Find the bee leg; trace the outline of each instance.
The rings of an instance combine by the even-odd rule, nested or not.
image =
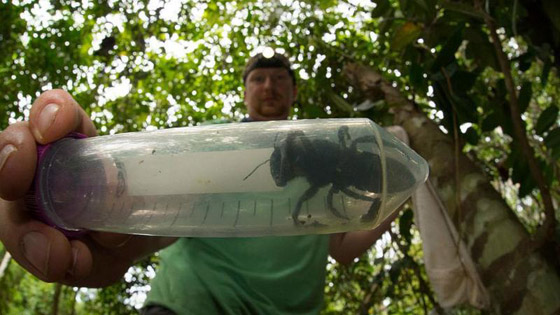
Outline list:
[[[361,221],[364,222],[372,222],[378,217],[380,205],[381,203],[379,199],[375,199],[377,200],[374,200],[369,209],[367,213],[361,217]]]
[[[355,199],[363,200],[368,201],[373,201],[378,199],[376,198],[370,197],[363,195],[357,193],[349,189],[344,188],[340,190],[347,195]]]
[[[328,193],[327,198],[327,204],[329,208],[329,209],[336,217],[348,220],[350,219],[345,215],[342,214],[334,207],[333,202],[333,194],[339,191],[338,190],[332,186]]]
[[[341,126],[338,131],[338,133],[339,143],[340,143],[342,147],[346,148],[346,139],[350,139],[349,129],[348,126]]]
[[[359,194],[351,190],[344,188],[340,190],[352,198],[353,198],[361,200],[371,201],[373,202],[369,209],[367,213],[361,217],[361,221],[364,222],[370,222],[376,219],[380,205],[380,201],[379,198],[374,198]]]
[[[318,186],[311,186],[313,187],[308,188],[305,192],[298,200],[295,208],[292,213],[292,217],[294,224],[294,225],[298,226],[302,224],[303,223],[299,221],[298,217],[301,210],[301,208],[304,202],[311,198],[316,194],[318,190]]]

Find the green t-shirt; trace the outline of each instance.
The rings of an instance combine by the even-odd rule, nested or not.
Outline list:
[[[322,307],[328,249],[329,235],[310,235],[302,236],[247,238],[183,238],[161,252],[161,263],[158,273],[152,283],[150,292],[146,303],[162,305],[180,314],[318,314]]]

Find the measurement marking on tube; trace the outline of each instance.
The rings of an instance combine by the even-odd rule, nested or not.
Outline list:
[[[256,207],[257,209],[256,204],[257,203],[255,199],[254,203],[254,207],[253,216],[257,215],[256,214]]]
[[[174,226],[174,225],[180,214],[182,210],[184,203],[181,203],[179,208],[170,226]]]
[[[201,224],[204,224],[207,218],[207,217],[209,210],[210,204],[208,201],[205,213],[203,220]]]
[[[153,216],[155,212],[156,214],[157,202],[154,203],[153,211],[151,213],[149,218],[146,222],[146,225],[149,221],[150,223],[150,221]]]
[[[150,212],[150,216],[144,221],[143,226],[149,225],[148,224],[151,220],[156,210],[157,204],[157,202],[155,202],[151,213]]]
[[[169,207],[169,203],[167,203],[165,207],[165,213],[164,211],[165,215],[165,219],[167,222],[167,218],[169,215],[168,209]]]
[[[225,206],[225,202],[222,202],[222,205],[220,218],[223,218]]]
[[[139,209],[135,209],[138,210],[144,210],[146,207],[146,200],[142,200],[142,207]],[[130,210],[126,216],[127,220],[131,216],[133,211],[134,211],[131,206]]]
[[[189,217],[193,217],[192,216],[195,210],[196,202],[193,202],[193,203],[190,214],[189,213]]]
[[[235,227],[237,224],[239,218],[240,208],[240,202],[242,201],[238,200],[238,204],[236,218],[233,226]]]

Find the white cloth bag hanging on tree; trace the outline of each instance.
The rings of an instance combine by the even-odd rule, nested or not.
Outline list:
[[[479,309],[489,308],[490,299],[464,243],[460,240],[458,232],[450,218],[446,209],[429,180],[413,192],[412,199],[415,223],[419,230],[423,246],[425,268],[430,282],[435,293],[439,304],[445,309],[462,304],[467,303]],[[386,129],[405,143],[409,144],[407,132],[400,126],[391,126]]]

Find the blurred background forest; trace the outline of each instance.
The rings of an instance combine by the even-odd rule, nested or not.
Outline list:
[[[554,314],[560,311],[560,231],[558,226],[560,136],[558,67],[560,63],[560,2],[553,0],[380,0],[182,1],[178,0],[76,1],[0,1],[0,131],[12,123],[27,119],[32,102],[43,91],[58,87],[69,91],[92,118],[101,134],[194,125],[213,119],[240,120],[245,114],[241,73],[247,58],[269,46],[290,57],[296,70],[300,92],[291,117],[301,119],[336,117],[367,117],[384,126],[401,124],[409,134],[412,147],[430,163],[432,181],[470,253],[492,302],[485,311],[464,304],[446,311],[452,314]],[[390,231],[372,249],[349,268],[329,263],[324,314],[428,314],[432,310],[442,311],[424,267],[422,243],[408,202]],[[132,267],[120,283],[104,289],[75,288],[40,282],[20,268],[0,244],[0,314],[134,314],[142,303],[158,263],[157,254]]]

